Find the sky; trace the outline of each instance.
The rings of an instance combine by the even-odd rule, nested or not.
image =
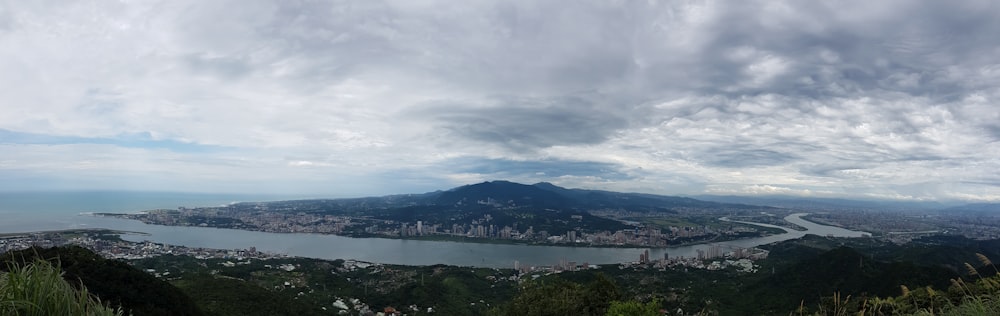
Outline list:
[[[544,181],[567,187],[677,195],[781,195],[939,201],[1000,201],[1000,3],[993,1],[362,1],[0,1],[0,191],[63,190],[110,190],[306,194],[337,197],[426,192],[495,179],[532,183]]]

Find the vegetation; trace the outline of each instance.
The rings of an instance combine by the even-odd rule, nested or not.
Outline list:
[[[322,311],[318,308],[304,302],[296,301],[294,295],[290,293],[275,292],[247,282],[240,279],[202,274],[188,276],[173,283],[193,298],[197,305],[209,315],[227,316],[254,315],[313,315]]]
[[[332,261],[302,258],[248,259],[205,259],[168,255],[126,262],[103,259],[81,247],[38,249],[8,253],[0,258],[9,267],[29,266],[39,260],[64,269],[63,280],[123,312],[138,315],[336,315],[346,308],[355,313],[365,305],[375,312],[391,306],[410,315],[638,315],[657,315],[666,310],[672,315],[977,315],[1000,314],[1000,277],[989,258],[996,256],[995,242],[950,238],[926,238],[901,246],[870,239],[846,239],[810,236],[769,246],[770,257],[760,263],[759,272],[750,273],[731,268],[713,271],[680,266],[665,268],[643,265],[605,265],[597,268],[551,274],[540,272],[521,275],[518,281],[513,270],[444,266],[395,266],[338,260]],[[21,300],[8,300],[4,308],[19,308]],[[957,261],[971,258],[979,266]],[[986,253],[977,254],[969,249],[983,249]]]
[[[63,270],[63,278],[74,286],[86,287],[88,291],[112,306],[121,306],[126,314],[143,315],[202,315],[202,313],[188,296],[175,287],[145,272],[134,268],[127,263],[121,261],[104,259],[85,248],[70,246],[44,249],[32,248],[20,251],[11,251],[0,256],[0,266],[13,267],[22,267],[39,260],[47,261]]]
[[[642,303],[632,300],[630,301],[612,301],[605,316],[657,316],[662,315],[660,308],[660,302],[656,300],[646,303]]]
[[[290,258],[238,261],[238,265],[223,259],[197,259],[187,256],[168,256],[133,261],[134,266],[169,274],[172,283],[193,298],[202,310],[212,315],[266,315],[275,310],[285,310],[288,314],[337,315],[340,309],[333,304],[338,298],[350,307],[356,307],[350,300],[355,299],[375,310],[390,307],[400,308],[414,306],[424,311],[431,307],[436,315],[480,315],[490,308],[509,300],[516,289],[516,281],[509,280],[514,271],[437,265],[433,266],[360,265],[342,260],[331,261],[302,258]]]
[[[1000,315],[1000,277],[997,273],[997,268],[985,255],[979,254],[977,257],[982,265],[978,270],[970,264],[965,264],[968,274],[964,277],[950,279],[950,285],[943,290],[928,286],[911,289],[904,285],[899,286],[900,295],[885,298],[877,297],[843,297],[839,294],[826,298],[811,312],[801,305],[796,313],[800,315],[870,315],[874,316],[885,315]],[[984,272],[993,274],[985,277]]]
[[[492,312],[496,315],[515,316],[572,315],[605,315],[613,303],[621,298],[621,292],[612,280],[599,273],[594,280],[585,285],[569,282],[559,278],[524,283],[521,287],[519,293],[507,304]]]
[[[36,260],[30,264],[10,265],[7,272],[0,272],[0,315],[20,315],[24,316],[43,315],[78,315],[99,316],[122,315],[123,311],[119,308],[112,308],[102,305],[99,299],[90,294],[84,286],[78,290],[63,279],[61,269],[44,260]]]

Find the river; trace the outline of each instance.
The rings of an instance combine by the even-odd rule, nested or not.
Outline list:
[[[197,247],[225,249],[243,249],[255,247],[259,250],[297,256],[325,259],[351,259],[392,264],[419,265],[446,264],[450,265],[507,268],[513,267],[515,259],[522,265],[553,265],[565,260],[579,263],[604,264],[635,261],[646,248],[606,248],[541,246],[471,243],[373,238],[353,238],[333,235],[311,234],[287,234],[201,227],[189,227],[148,225],[138,221],[107,217],[80,216],[78,227],[104,228],[127,231],[142,232],[149,235],[134,234],[124,235],[123,239],[140,242],[146,240],[159,243]],[[806,213],[788,215],[785,220],[804,227],[808,231],[799,231],[784,229],[786,233],[763,237],[679,247],[661,248],[649,248],[651,258],[662,258],[665,252],[672,257],[680,256],[695,257],[698,249],[704,250],[713,245],[719,245],[726,249],[738,247],[747,248],[790,239],[799,238],[808,234],[843,237],[862,237],[866,233],[813,223],[800,218]],[[755,225],[781,228],[774,225],[751,223]]]
[[[283,234],[199,227],[181,227],[149,225],[137,221],[106,217],[78,216],[82,212],[128,212],[160,208],[174,208],[185,205],[220,205],[235,201],[293,199],[303,197],[224,195],[142,192],[94,192],[0,193],[0,233],[7,233],[84,228],[101,228],[149,233],[146,235],[124,235],[124,239],[132,241],[148,240],[159,243],[197,247],[230,249],[255,247],[259,250],[298,256],[326,259],[350,259],[395,264],[421,265],[440,264],[491,267],[512,267],[515,259],[523,265],[553,265],[565,260],[580,263],[603,264],[636,261],[644,248],[598,248],[469,243],[372,238],[353,238],[331,235],[307,234]],[[721,245],[727,250],[736,247],[746,248],[801,237],[808,233],[825,236],[858,237],[866,233],[812,223],[802,219],[803,214],[792,214],[784,219],[808,229],[804,232],[784,229],[786,233],[764,237],[672,248],[650,248],[650,258],[657,259],[668,253],[672,256],[695,257],[698,249],[706,249],[712,245]],[[776,227],[772,225],[753,223],[760,226]]]

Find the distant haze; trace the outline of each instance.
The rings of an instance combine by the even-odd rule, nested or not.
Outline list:
[[[0,180],[0,191],[71,190],[136,190],[357,196],[424,192],[495,179],[534,183],[542,180],[566,187],[677,195],[778,195],[918,201],[1000,202],[1000,2],[990,1],[328,1],[237,1],[0,1]]]

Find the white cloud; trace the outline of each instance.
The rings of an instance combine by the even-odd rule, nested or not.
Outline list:
[[[1000,187],[982,176],[1000,168],[1000,110],[991,102],[1000,96],[1000,66],[990,57],[999,54],[997,7],[986,0],[954,4],[895,1],[837,3],[827,2],[582,2],[569,6],[559,2],[339,2],[197,1],[123,2],[81,1],[51,6],[38,2],[1,5],[0,12],[0,129],[18,138],[1,141],[0,170],[41,188],[56,182],[83,186],[93,178],[109,188],[129,186],[114,180],[149,176],[148,187],[178,190],[218,190],[222,183],[247,183],[233,190],[253,190],[264,182],[305,183],[315,192],[351,189],[359,194],[396,188],[409,191],[491,179],[493,175],[450,170],[449,162],[462,157],[524,161],[586,161],[617,166],[603,177],[592,174],[566,174],[550,180],[568,185],[670,194],[695,194],[724,188],[746,194],[824,192],[849,196],[991,200],[1000,194]],[[147,134],[151,140],[225,149],[187,152],[115,140]],[[58,143],[31,141],[26,135],[67,138]],[[407,176],[398,186],[384,185],[400,174]],[[547,180],[533,172],[522,180]]]

